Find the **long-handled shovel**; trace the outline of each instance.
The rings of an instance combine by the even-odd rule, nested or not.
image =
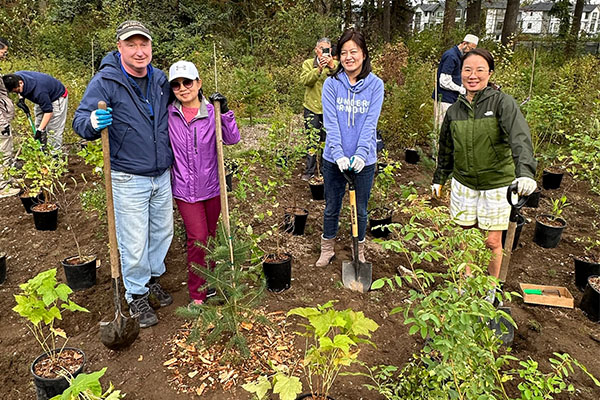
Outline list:
[[[511,257],[516,228],[520,214],[520,209],[524,206],[528,199],[528,196],[523,196],[519,198],[516,204],[513,203],[512,198],[513,194],[518,194],[518,189],[517,184],[512,184],[508,187],[507,194],[507,199],[511,207],[511,211],[509,219],[509,225],[505,241],[503,257],[499,274],[499,280],[505,283],[508,272],[508,269]]]
[[[118,350],[127,347],[133,343],[139,334],[140,327],[137,318],[130,318],[123,315],[121,308],[121,300],[119,290],[120,269],[117,242],[114,211],[112,187],[108,130],[106,127],[101,133],[102,146],[104,163],[104,172],[109,240],[111,273],[112,281],[113,297],[115,308],[115,316],[113,321],[108,322],[100,321],[100,339],[105,346],[113,350]],[[98,103],[98,108],[102,109],[106,109],[106,104],[103,100]]]
[[[372,281],[372,263],[360,262],[358,252],[358,224],[355,185],[355,174],[345,170],[344,175],[349,185],[349,193],[351,214],[352,230],[353,254],[353,261],[343,261],[342,266],[342,281],[345,287],[355,291],[366,292],[370,289]]]

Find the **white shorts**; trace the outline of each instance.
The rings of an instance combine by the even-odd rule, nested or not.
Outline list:
[[[450,212],[453,219],[461,226],[472,226],[476,225],[481,229],[490,231],[505,230],[508,228],[511,207],[506,198],[507,190],[508,186],[498,188],[489,190],[476,190],[466,187],[456,180],[452,178],[451,187]]]

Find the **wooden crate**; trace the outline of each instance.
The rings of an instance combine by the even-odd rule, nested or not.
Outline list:
[[[523,296],[524,303],[538,304],[559,307],[570,308],[574,308],[574,299],[568,289],[564,287],[519,283]],[[549,291],[557,291],[561,294],[559,295],[551,293],[539,295],[535,294],[526,294],[523,289],[537,289]]]

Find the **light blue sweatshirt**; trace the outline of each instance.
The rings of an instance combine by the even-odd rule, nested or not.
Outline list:
[[[324,125],[326,132],[326,142],[323,156],[327,161],[334,162],[344,156],[350,158],[355,155],[365,160],[365,165],[372,165],[377,161],[376,142],[376,129],[381,110],[384,97],[384,85],[382,80],[372,73],[365,78],[358,81],[355,85],[351,85],[346,74],[343,70],[335,77],[328,77],[323,86],[322,98]]]

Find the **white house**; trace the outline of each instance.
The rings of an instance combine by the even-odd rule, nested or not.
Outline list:
[[[444,10],[445,1],[436,1],[434,2],[424,3],[416,5],[414,9],[413,22],[412,27],[414,31],[419,32],[427,28],[443,24]],[[455,20],[458,22],[464,22],[466,2],[464,1],[459,1],[457,7]]]
[[[536,3],[524,6],[520,8],[519,21],[519,26],[522,33],[529,34],[539,34],[558,33],[558,30],[560,22],[557,18],[551,16],[550,12],[555,3],[543,2],[541,3]]]
[[[594,36],[600,34],[600,4],[588,4],[584,5],[580,31],[582,33],[586,33],[591,36]]]
[[[485,16],[485,33],[487,37],[491,37],[498,41],[501,39],[501,36],[505,14],[507,1],[505,0],[482,0],[482,12]]]

